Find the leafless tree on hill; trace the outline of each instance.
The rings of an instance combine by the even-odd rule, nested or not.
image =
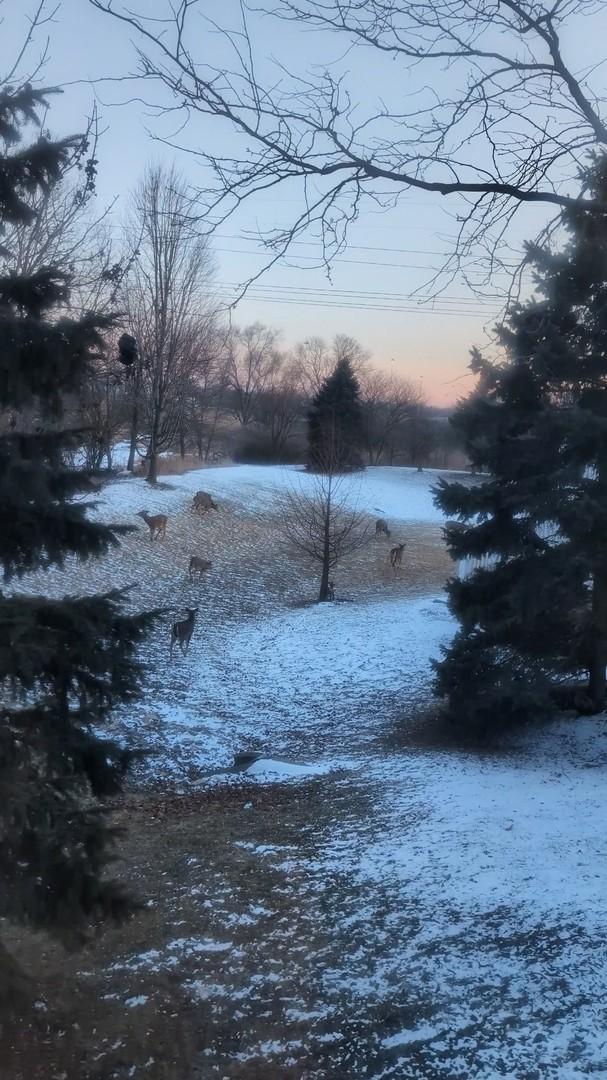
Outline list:
[[[578,166],[591,150],[604,154],[607,144],[602,64],[579,70],[564,44],[568,28],[588,19],[588,39],[602,26],[591,21],[605,11],[605,0],[494,0],[437,0],[431,4],[416,0],[274,0],[265,16],[262,39],[256,14],[241,5],[242,23],[217,37],[217,25],[201,19],[202,5],[191,0],[154,11],[154,17],[135,13],[126,0],[89,0],[121,23],[136,39],[140,75],[166,90],[165,106],[191,123],[198,116],[219,118],[231,126],[235,145],[229,156],[195,149],[182,129],[178,140],[212,169],[216,183],[203,194],[217,223],[253,195],[300,183],[300,204],[287,224],[267,232],[268,264],[280,260],[296,238],[320,235],[320,255],[328,262],[345,247],[348,227],[365,205],[390,207],[413,191],[436,193],[451,203],[457,223],[453,252],[446,252],[441,283],[460,270],[468,284],[481,289],[498,264],[502,241],[521,205],[542,203],[549,212],[576,205],[601,214],[606,211],[579,188]],[[351,80],[345,63],[338,61],[335,75],[307,52],[307,68],[295,74],[278,65],[278,77],[267,70],[267,43],[271,19],[291,21],[308,30],[321,30],[335,38],[336,52],[366,66],[366,101]],[[231,62],[213,66],[207,36],[231,49]],[[400,73],[400,80],[382,79],[383,64]],[[306,34],[308,50],[313,47],[313,34]]]
[[[364,514],[355,507],[352,497],[353,478],[338,471],[339,457],[333,438],[329,435],[325,447],[322,473],[317,473],[307,481],[306,486],[294,486],[280,498],[278,510],[279,529],[291,549],[320,565],[319,602],[329,600],[331,591],[330,582],[331,572],[343,558],[367,545],[372,537],[369,525]]]

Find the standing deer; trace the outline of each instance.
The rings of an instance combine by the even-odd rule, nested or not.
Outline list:
[[[218,509],[217,505],[210,494],[202,491],[197,491],[193,497],[193,509],[200,513],[211,509],[216,510]]]
[[[165,514],[149,515],[148,511],[141,511],[136,515],[141,517],[146,523],[150,530],[150,541],[155,538],[165,537],[168,518]]]
[[[191,556],[189,563],[189,577],[192,582],[194,573],[197,572],[201,575],[211,568],[212,564],[210,560],[207,560],[197,556]]]
[[[377,519],[375,526],[375,537],[377,538],[382,535],[384,535],[388,538],[390,538],[391,533],[386,521],[383,519]]]
[[[329,580],[328,583],[327,596],[327,600],[331,601],[335,601],[335,584],[333,580]]]
[[[402,563],[402,556],[405,545],[405,542],[402,542],[391,549],[390,554],[390,563],[392,567],[400,566]]]
[[[198,608],[194,609],[187,609],[188,613],[186,618],[173,624],[171,631],[170,652],[170,659],[172,661],[174,644],[178,643],[181,649],[182,654],[186,656],[193,632]]]

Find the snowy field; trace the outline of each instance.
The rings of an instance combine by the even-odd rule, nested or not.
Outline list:
[[[249,513],[270,508],[278,493],[285,490],[306,492],[312,490],[316,480],[300,466],[269,466],[242,465],[216,467],[206,470],[197,470],[178,476],[172,476],[153,493],[144,487],[139,479],[122,478],[106,488],[99,505],[114,516],[124,514],[128,516],[142,508],[141,502],[153,503],[153,512],[169,513],[184,504],[184,496],[190,496],[199,489],[207,491],[218,500],[228,500],[237,507],[245,508]],[[444,519],[432,501],[431,487],[441,473],[431,469],[421,473],[409,468],[376,467],[355,475],[343,485],[350,502],[373,517],[382,516],[394,522],[414,522],[439,523]]]
[[[298,469],[233,466],[176,476],[152,494],[140,480],[117,480],[102,491],[96,513],[109,520],[131,521],[139,508],[171,515],[166,545],[136,533],[92,575],[72,566],[67,581],[95,588],[137,580],[139,601],[182,610],[197,599],[202,615],[189,654],[169,667],[164,626],[149,647],[147,692],[141,704],[116,716],[116,734],[155,751],[138,778],[177,792],[211,792],[236,781],[229,768],[235,752],[254,749],[262,756],[245,774],[252,787],[279,781],[287,793],[276,834],[252,797],[230,819],[230,845],[219,864],[212,864],[192,845],[179,852],[180,879],[164,895],[163,933],[139,951],[126,950],[106,969],[108,995],[118,996],[129,1010],[152,1010],[168,972],[206,1027],[200,1077],[320,1080],[469,1080],[566,1080],[607,1074],[605,998],[607,986],[605,790],[607,781],[607,733],[602,719],[562,722],[515,738],[509,749],[494,755],[420,749],[407,739],[407,717],[429,701],[431,662],[454,629],[440,590],[449,570],[431,492],[437,474],[402,469],[370,469],[353,483],[350,498],[373,519],[382,515],[408,544],[402,574],[393,575],[386,563],[389,541],[375,541],[339,574],[341,603],[312,606],[316,575],[283,551],[272,527],[272,506],[281,488],[311,483]],[[194,544],[214,559],[208,582],[192,586],[184,577],[184,560]],[[197,489],[211,491],[221,509],[199,521],[187,508]],[[252,859],[261,883],[243,877],[239,866]],[[52,574],[51,586],[65,592],[65,577]],[[135,1066],[132,1075],[157,1075]]]

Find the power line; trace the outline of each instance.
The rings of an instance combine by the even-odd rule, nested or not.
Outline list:
[[[382,261],[370,261],[366,259],[350,259],[341,255],[330,259],[331,265],[349,264],[401,269],[412,269],[421,270],[437,273],[441,271],[442,267],[423,264],[386,262]],[[382,247],[378,246],[358,245],[347,243],[347,250],[364,250],[408,254],[435,255],[446,259],[450,258],[450,253],[432,250]],[[256,251],[226,248],[213,246],[213,252],[224,254],[237,254],[249,257],[266,258],[270,257],[272,253],[268,250],[260,250]],[[324,264],[321,255],[314,256],[295,253],[293,257],[301,261],[314,262],[320,269]],[[218,233],[214,235],[224,239],[248,242],[255,242],[254,238],[244,235],[222,234]],[[292,241],[288,247],[299,246],[317,247],[319,245],[311,241]],[[110,227],[123,231],[125,227],[120,223],[110,223]],[[515,261],[503,265],[507,267],[515,267],[519,264]],[[286,259],[290,256],[287,251],[280,259]],[[294,270],[307,268],[294,266]]]
[[[482,305],[490,305],[497,311],[500,302],[498,298],[492,299],[488,298],[462,297],[443,295],[416,300],[410,294],[394,293],[386,291],[346,290],[306,287],[302,286],[262,285],[252,284],[247,290],[247,294],[253,298],[260,294],[271,292],[294,294],[298,296],[307,294],[306,298],[318,297],[322,301],[336,300],[342,297],[372,301],[402,302],[415,305],[431,312],[436,305],[445,305],[470,306],[474,309],[481,310]],[[238,292],[243,287],[242,283],[219,281],[218,287]]]
[[[251,298],[258,303],[268,303],[288,305],[307,306],[318,308],[328,308],[345,310],[398,312],[402,313],[423,315],[460,316],[481,318],[490,316],[490,312],[476,312],[469,310],[458,310],[454,308],[439,309],[435,308],[429,310],[420,305],[413,306],[364,303],[366,302],[351,303],[301,298],[301,299],[276,296],[266,296],[257,294]],[[224,292],[219,296],[228,303],[233,302],[234,294]]]
[[[345,247],[349,250],[363,250],[401,254],[435,255],[447,259],[454,253],[429,249],[416,249],[412,248],[379,246],[360,244],[353,244],[348,241]],[[231,234],[215,233],[214,235],[222,239],[239,240],[263,244],[263,240],[258,236],[250,235],[245,232],[239,234]],[[320,247],[321,240],[311,241],[291,240],[288,247],[295,246]],[[515,261],[510,264],[514,267],[519,264]]]

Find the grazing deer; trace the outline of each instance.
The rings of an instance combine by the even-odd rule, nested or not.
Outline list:
[[[178,643],[181,649],[182,654],[186,656],[193,632],[198,608],[194,609],[188,609],[188,613],[186,618],[173,624],[171,631],[170,652],[170,658],[172,661],[174,644]]]
[[[150,541],[155,538],[165,537],[168,518],[165,514],[150,515],[147,511],[141,511],[136,515],[142,517],[150,529]]]
[[[217,505],[210,494],[202,491],[197,491],[193,497],[193,509],[200,513],[211,509],[216,510],[218,509]]]
[[[390,538],[391,533],[386,521],[383,519],[377,519],[375,526],[375,537],[377,538],[382,535],[384,535],[388,538]]]
[[[402,556],[405,545],[405,541],[396,546],[391,549],[390,554],[390,563],[392,567],[400,566],[402,563]]]
[[[212,564],[210,560],[207,560],[197,556],[191,556],[189,563],[189,577],[192,582],[194,573],[197,572],[201,575],[211,568]]]

